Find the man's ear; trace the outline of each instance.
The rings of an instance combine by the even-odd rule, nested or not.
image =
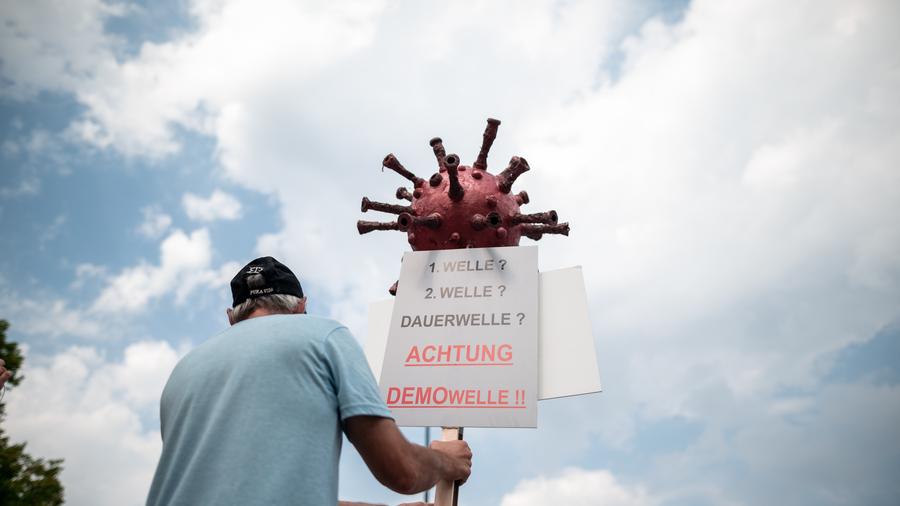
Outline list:
[[[235,323],[234,319],[233,310],[232,308],[228,308],[227,307],[226,312],[228,319],[230,325],[234,325]]]
[[[306,314],[306,307],[307,299],[308,298],[305,297],[301,298],[297,305],[295,309],[295,313],[298,314]]]

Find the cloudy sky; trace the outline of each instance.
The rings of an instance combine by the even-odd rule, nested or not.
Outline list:
[[[530,192],[532,211],[554,208],[572,227],[571,237],[547,237],[539,243],[541,269],[583,265],[605,393],[540,403],[539,430],[475,429],[465,432],[476,454],[474,474],[460,496],[465,506],[607,505],[897,505],[900,500],[900,132],[900,8],[896,1],[688,1],[342,2],[171,0],[150,2],[1,0],[0,16],[0,313],[26,351],[25,383],[8,393],[7,431],[38,456],[65,458],[66,499],[73,505],[141,505],[160,451],[157,405],[163,383],[180,356],[226,326],[227,282],[239,265],[260,254],[276,256],[297,270],[311,299],[311,312],[342,320],[364,341],[367,304],[384,297],[408,245],[401,233],[356,234],[360,197],[390,201],[402,178],[379,169],[384,154],[394,151],[406,166],[427,176],[435,166],[427,140],[437,135],[466,162],[477,154],[486,117],[503,119],[491,159],[526,156],[532,168],[516,185]],[[395,503],[402,498],[379,487],[348,444],[342,461],[341,497]]]

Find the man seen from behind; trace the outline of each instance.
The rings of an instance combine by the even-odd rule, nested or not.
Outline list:
[[[427,448],[408,442],[399,430],[385,404],[360,347],[347,328],[335,321],[306,314],[306,298],[294,273],[270,256],[251,261],[231,280],[233,307],[227,310],[230,327],[189,352],[174,368],[162,394],[160,412],[163,449],[147,501],[147,505],[289,505],[332,506],[338,503],[338,466],[343,432],[358,451],[376,479],[390,489],[403,494],[422,492],[441,480],[465,480],[470,474],[472,452],[464,441],[436,442]]]

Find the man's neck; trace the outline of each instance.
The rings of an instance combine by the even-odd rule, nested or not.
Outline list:
[[[273,314],[275,314],[266,309],[258,307],[251,313],[247,316],[247,320],[258,317],[267,316]]]

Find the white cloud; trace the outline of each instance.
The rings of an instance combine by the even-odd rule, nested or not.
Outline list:
[[[88,109],[84,117],[72,123],[70,132],[87,142],[102,147],[112,147],[125,153],[159,157],[177,152],[181,147],[172,127],[180,127],[212,134],[224,108],[241,106],[242,100],[256,94],[261,87],[281,82],[300,82],[370,41],[374,33],[373,17],[382,9],[378,2],[301,3],[284,0],[271,2],[262,10],[255,2],[243,0],[229,2],[192,2],[189,8],[197,24],[197,30],[173,42],[144,44],[137,58],[119,63],[107,55],[96,55],[91,72],[72,84],[80,100]],[[114,46],[113,41],[94,36],[103,47]],[[95,8],[94,18],[100,20],[106,14]]]
[[[440,133],[451,150],[468,150],[474,158],[487,114],[510,120],[526,115],[521,103],[534,103],[534,94],[564,95],[593,81],[597,59],[606,52],[617,22],[630,18],[616,6],[579,1],[562,7],[550,2],[536,2],[514,9],[483,3],[405,10],[391,8],[368,21],[376,24],[376,34],[354,53],[333,60],[331,69],[297,78],[286,74],[281,81],[256,82],[220,111],[214,129],[225,174],[252,189],[275,194],[281,204],[282,231],[259,238],[257,254],[272,254],[291,265],[303,279],[311,282],[311,296],[328,302],[332,316],[343,318],[359,334],[368,302],[386,296],[388,286],[395,280],[400,252],[408,246],[401,234],[358,236],[353,223],[359,218],[378,219],[359,215],[356,203],[364,194],[376,200],[390,200],[403,179],[377,171],[385,152],[395,150],[409,168],[426,175],[435,169],[427,138]],[[501,159],[510,150],[508,132],[497,142],[494,156]],[[364,77],[377,86],[360,86],[359,75]],[[466,44],[459,44],[458,33],[467,33]],[[461,75],[481,76],[469,84]],[[423,104],[436,104],[436,108],[423,113]],[[277,96],[291,96],[291,100],[273,101]],[[474,87],[476,82],[494,84]],[[538,70],[553,67],[554,73]]]
[[[121,360],[109,360],[95,348],[73,347],[52,356],[29,356],[23,371],[25,381],[7,394],[8,416],[5,424],[12,441],[27,441],[30,454],[46,458],[64,458],[62,479],[67,504],[115,505],[143,504],[161,449],[158,421],[144,422],[156,418],[159,397],[167,377],[184,350],[177,351],[163,341],[139,341],[127,347]]]
[[[524,480],[517,485],[514,490],[503,496],[501,506],[544,506],[552,504],[564,504],[568,506],[592,506],[596,505],[613,506],[650,506],[658,503],[641,488],[624,486],[617,481],[613,474],[606,470],[589,470],[574,468],[568,468],[558,475],[551,477],[542,476]]]
[[[895,504],[900,497],[893,475],[884,463],[900,460],[900,446],[886,442],[893,438],[900,420],[900,386],[861,384],[827,386],[813,399],[814,405],[798,410],[791,416],[773,417],[762,423],[747,424],[737,436],[733,449],[743,456],[754,483],[766,483],[766,490],[756,490],[739,479],[731,486],[741,490],[743,497],[751,498],[750,503],[766,503],[777,497],[786,504],[819,503]],[[771,448],[780,448],[779,452],[772,452]]]
[[[366,192],[373,198],[387,198],[401,181],[376,171],[385,150],[406,150],[406,162],[433,170],[426,138],[439,132],[458,149],[476,153],[485,115],[496,115],[511,122],[528,114],[523,102],[541,109],[595,82],[597,63],[611,48],[611,42],[639,18],[643,9],[624,3],[573,2],[564,5],[542,0],[516,4],[516,9],[473,1],[470,5],[403,9],[375,2],[324,4],[279,1],[260,9],[251,1],[195,2],[189,5],[198,29],[166,43],[145,43],[136,57],[118,63],[96,56],[96,70],[77,82],[77,98],[87,108],[83,117],[71,125],[71,133],[90,143],[131,155],[164,156],[179,150],[178,129],[188,129],[215,137],[226,177],[253,189],[275,194],[282,204],[283,231],[261,240],[258,248],[299,266],[324,292],[319,299],[342,301],[341,314],[361,314],[367,301],[384,294],[394,275],[383,272],[386,265],[395,265],[396,247],[406,247],[402,236],[378,239],[358,237],[352,224],[358,216],[354,203]],[[421,104],[448,104],[447,111],[459,111],[463,101],[469,112],[462,116],[422,115]],[[352,254],[364,246],[373,256],[360,275],[348,276],[358,262]],[[477,80],[456,79],[455,75],[482,76]],[[380,86],[361,87],[361,77]],[[535,96],[547,97],[549,102],[535,102]],[[378,126],[390,117],[391,128]],[[350,175],[368,165],[372,170]]]
[[[176,303],[183,303],[189,294],[201,286],[220,287],[228,281],[228,272],[232,272],[238,268],[235,264],[226,264],[218,269],[211,269],[212,248],[208,230],[201,228],[188,235],[180,230],[175,230],[161,243],[159,265],[154,265],[143,262],[133,267],[127,268],[112,278],[92,305],[93,312],[104,313],[122,311],[138,311],[144,308],[150,301],[171,293]]]
[[[794,4],[771,23],[772,7],[756,2],[725,6],[712,1],[692,4],[682,24],[669,27],[652,21],[626,43],[622,77],[531,125],[525,135],[533,168],[524,183],[543,188],[531,197],[554,206],[573,222],[572,236],[563,241],[543,240],[541,257],[579,264],[591,252],[593,268],[586,268],[595,301],[607,301],[596,311],[606,353],[623,353],[610,364],[624,362],[633,401],[641,397],[656,410],[678,409],[700,367],[740,394],[810,380],[815,357],[847,343],[868,338],[899,313],[889,301],[900,297],[899,242],[887,245],[900,225],[900,173],[890,169],[900,157],[894,126],[900,125],[900,110],[882,91],[900,85],[897,56],[887,49],[900,40],[888,19],[896,19],[895,3],[816,3],[814,24],[806,5]],[[879,288],[850,278],[859,271],[881,273],[887,280]],[[857,29],[851,36],[839,29],[851,14]],[[879,244],[865,250],[865,268],[857,270],[860,245]],[[641,357],[627,358],[638,342],[643,342]],[[612,336],[629,336],[630,344],[616,342]],[[670,379],[660,386],[659,374]]]
[[[15,291],[9,290],[0,296],[0,312],[15,325],[16,330],[29,335],[53,338],[63,336],[73,336],[91,338],[103,337],[108,332],[108,326],[95,317],[78,308],[70,307],[69,302],[58,298],[29,298],[23,297]]]
[[[673,490],[702,483],[710,488],[697,494],[714,503],[868,504],[866,489],[834,475],[839,461],[854,462],[867,457],[847,446],[812,442],[835,430],[836,419],[823,411],[825,402],[839,411],[855,403],[821,396],[803,416],[815,421],[806,449],[755,436],[758,432],[778,432],[792,422],[778,417],[759,419],[782,390],[820,389],[824,358],[849,343],[865,341],[900,315],[895,302],[900,296],[900,172],[894,170],[900,157],[900,109],[885,90],[900,89],[900,59],[889,49],[900,42],[895,26],[897,5],[889,2],[825,2],[793,4],[787,9],[758,2],[724,4],[695,1],[680,24],[668,26],[652,21],[625,43],[621,75],[560,109],[554,116],[537,117],[521,134],[533,171],[522,178],[521,186],[542,188],[531,194],[534,208],[554,207],[573,224],[569,239],[541,241],[541,258],[545,265],[585,264],[606,393],[584,417],[597,423],[577,423],[565,433],[577,439],[598,435],[609,444],[629,449],[643,425],[680,416],[702,427],[700,441],[642,481]],[[801,486],[791,480],[779,492],[769,487],[777,461],[805,461],[783,477],[802,473],[810,480]],[[874,410],[868,406],[881,435],[897,417],[892,408]],[[890,444],[872,457],[884,467],[896,460],[897,445]],[[885,494],[890,485],[883,475],[870,474],[869,489]],[[814,496],[803,491],[842,488],[848,495]],[[617,413],[626,413],[631,422],[608,431]],[[735,478],[728,469],[751,464],[754,471]],[[750,445],[731,445],[733,435],[754,439]],[[833,452],[828,459],[811,448],[819,446]],[[666,478],[671,469],[683,470],[676,480]],[[850,18],[856,30],[844,30]],[[794,500],[782,500],[789,488]]]
[[[76,0],[61,4],[47,0],[4,0],[0,9],[0,59],[3,63],[0,72],[4,79],[4,84],[0,89],[0,96],[19,98],[31,97],[42,90],[65,91],[77,91],[78,83],[94,76],[100,66],[114,63],[113,50],[117,44],[117,40],[104,32],[104,23],[108,18],[123,14],[126,8],[99,0]]]
[[[87,281],[91,279],[104,278],[106,275],[106,269],[104,266],[88,263],[84,263],[76,266],[75,271],[75,275],[76,279],[70,284],[70,288],[75,289],[79,289],[83,287]]]
[[[733,411],[731,419],[719,415],[712,419],[701,436],[683,449],[659,456],[641,472],[643,481],[653,483],[654,490],[665,490],[664,499],[681,504],[858,504],[887,505],[896,503],[900,496],[889,463],[900,459],[900,446],[891,443],[895,429],[900,420],[900,388],[896,385],[877,385],[865,382],[826,385],[817,392],[788,399],[754,401],[711,395],[706,401],[719,403]],[[704,480],[696,480],[697,473],[703,473]]]
[[[193,220],[208,222],[218,220],[233,220],[237,219],[241,216],[242,206],[240,202],[234,196],[216,188],[209,198],[205,199],[192,193],[185,193],[182,199],[182,204],[189,218]]]
[[[168,230],[172,223],[171,216],[161,211],[158,207],[150,206],[142,209],[143,221],[138,227],[137,231],[143,236],[151,239],[155,239],[159,237]]]

